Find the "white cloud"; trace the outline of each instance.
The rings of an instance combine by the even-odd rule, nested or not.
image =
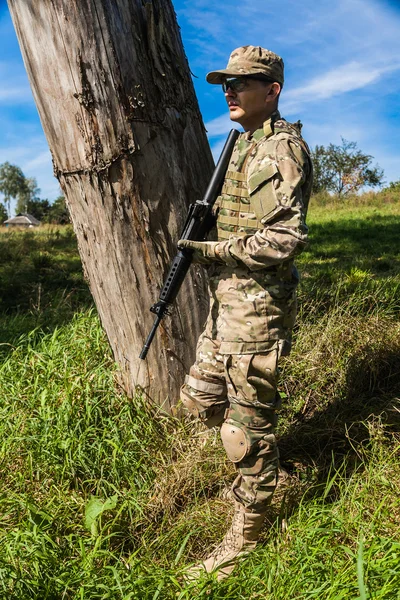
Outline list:
[[[281,106],[282,110],[285,114],[291,114],[298,111],[301,104],[322,100],[337,96],[369,86],[386,74],[400,69],[400,63],[396,61],[390,65],[375,66],[374,67],[369,64],[362,64],[356,61],[352,61],[331,70],[320,76],[315,78],[309,83],[301,87],[291,89],[283,93]]]
[[[34,103],[32,94],[24,67],[18,62],[12,61],[8,62],[0,61],[0,104],[17,104]]]
[[[215,163],[217,163],[221,153],[226,141],[225,137],[212,144],[211,149],[212,153]]]
[[[13,85],[10,87],[0,89],[0,103],[4,104],[9,103],[15,104],[16,103],[21,103],[32,102],[32,95],[28,86],[17,86]]]
[[[34,169],[38,167],[42,167],[44,166],[48,167],[49,163],[51,164],[52,161],[51,156],[49,149],[47,149],[41,152],[34,158],[25,163],[25,169],[30,170]]]
[[[35,177],[41,191],[39,196],[53,201],[60,193],[58,180],[54,177],[50,152],[44,135],[25,135],[23,130],[20,131],[21,137],[14,138],[13,145],[0,145],[0,164],[7,161],[20,167],[26,177]]]
[[[329,145],[330,143],[341,144],[341,138],[352,141],[356,139],[358,143],[362,143],[363,138],[365,131],[361,124],[350,121],[346,119],[334,116],[330,119],[326,119],[324,123],[316,123],[309,119],[304,119],[303,133],[309,145],[313,147],[316,145]]]
[[[229,117],[229,113],[225,113],[220,116],[206,123],[205,125],[207,132],[209,138],[217,137],[229,132],[233,128],[240,128],[240,126],[232,122]]]
[[[399,26],[400,22],[399,14],[391,10],[380,0],[321,0],[317,3],[313,0],[271,0],[267,3],[263,0],[232,0],[228,3],[214,3],[209,0],[182,0],[176,2],[178,18],[181,23],[184,40],[198,49],[192,53],[191,62],[195,66],[206,65],[211,70],[226,62],[230,52],[237,46],[251,44],[267,47],[282,55],[286,62],[288,80],[298,81],[323,69],[328,70],[334,65],[355,61],[370,65],[373,70],[379,61],[388,63],[399,54],[400,48]]]

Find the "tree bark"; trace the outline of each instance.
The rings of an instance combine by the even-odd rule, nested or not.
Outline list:
[[[121,383],[128,394],[134,396],[139,386],[168,411],[175,405],[184,374],[192,362],[196,340],[204,320],[207,308],[204,274],[192,268],[180,293],[172,317],[167,317],[160,327],[146,361],[140,361],[138,354],[155,318],[148,309],[158,298],[159,291],[176,248],[176,243],[190,202],[203,195],[214,165],[195,95],[171,0],[8,0],[35,100],[53,158],[54,171],[65,194],[76,234],[83,265],[99,314],[119,367]]]

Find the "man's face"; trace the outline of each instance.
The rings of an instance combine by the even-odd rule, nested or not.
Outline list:
[[[259,127],[272,113],[276,108],[276,101],[277,95],[272,88],[278,85],[278,94],[280,89],[279,84],[265,82],[244,77],[231,79],[233,83],[231,88],[229,84],[230,79],[227,79],[224,86],[225,90],[225,96],[228,106],[231,120],[238,123],[247,131],[253,131]],[[235,82],[239,82],[237,86]]]

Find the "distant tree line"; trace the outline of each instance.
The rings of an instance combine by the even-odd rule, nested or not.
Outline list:
[[[330,144],[326,147],[317,145],[312,152],[312,156],[314,167],[314,174],[313,193],[330,192],[341,198],[357,192],[364,187],[375,187],[383,185],[384,172],[378,165],[372,166],[373,156],[365,154],[357,148],[357,143],[342,139],[341,145]]]
[[[390,182],[388,186],[383,189],[383,191],[393,192],[400,193],[400,180],[398,180],[394,182]]]
[[[317,144],[311,152],[314,166],[313,194],[325,192],[335,194],[339,199],[358,192],[362,187],[377,187],[382,186],[384,178],[384,172],[379,165],[372,166],[373,156],[365,154],[357,148],[357,143],[342,139],[341,145],[330,144],[325,147]],[[0,191],[3,195],[3,202],[0,206],[0,223],[4,222],[10,215],[11,200],[16,200],[16,213],[27,213],[32,215],[40,221],[46,223],[64,224],[69,222],[69,216],[64,196],[60,195],[53,203],[39,197],[40,192],[35,178],[27,178],[18,166],[6,162],[0,165]],[[400,181],[390,183],[386,189],[392,191],[400,191]]]
[[[36,178],[27,178],[18,166],[6,162],[0,165],[0,191],[3,195],[2,203],[0,203],[0,223],[3,223],[11,214],[11,200],[16,201],[16,213],[27,213],[44,223],[65,224],[69,222],[69,216],[64,196],[60,195],[55,201],[51,203],[46,199],[40,199],[40,189],[38,188]]]

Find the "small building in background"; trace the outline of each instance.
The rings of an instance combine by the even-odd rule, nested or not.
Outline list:
[[[7,227],[15,227],[13,226],[30,228],[35,227],[40,225],[40,221],[33,216],[29,214],[25,213],[20,213],[13,217],[8,219],[2,224]]]

